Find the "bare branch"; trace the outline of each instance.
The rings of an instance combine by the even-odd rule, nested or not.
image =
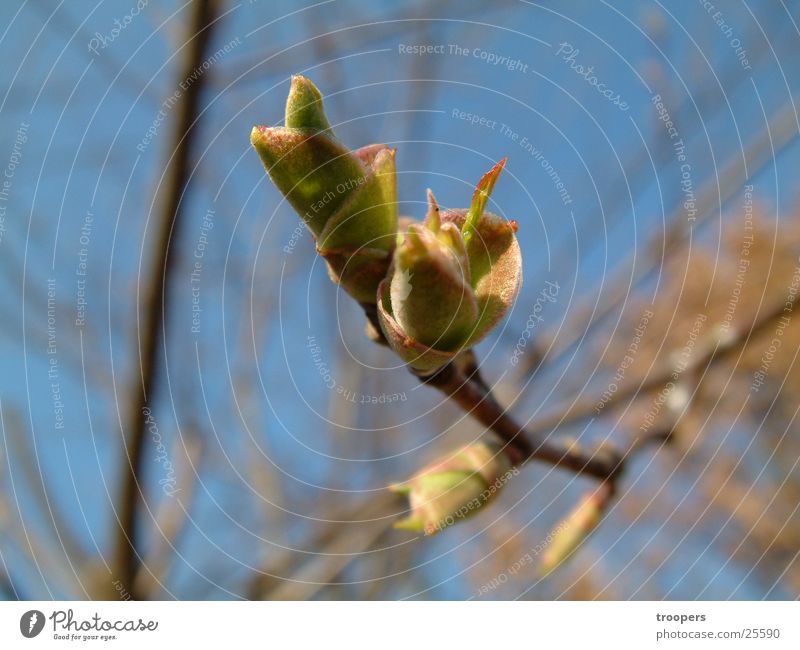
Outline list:
[[[757,319],[748,327],[739,328],[738,333],[732,333],[724,340],[711,343],[688,363],[684,372],[689,372],[704,368],[708,364],[722,361],[745,345],[753,337],[783,315],[787,305],[794,306],[797,302],[798,296],[793,296],[789,300],[781,302]],[[592,417],[595,413],[595,408],[599,398],[593,397],[574,403],[558,405],[553,409],[552,413],[537,420],[530,426],[529,432],[535,435],[540,435],[557,427]],[[643,381],[630,383],[622,387],[606,401],[604,410],[620,404],[640,394],[645,394],[662,389],[670,380],[674,372],[673,365],[667,365]]]
[[[610,295],[604,296],[600,308],[596,303],[596,291],[587,291],[585,299],[573,311],[571,332],[559,336],[556,347],[556,332],[545,332],[530,349],[524,369],[529,373],[533,372],[549,353],[547,364],[554,364],[593,327],[599,323],[615,309],[627,296],[631,286],[642,282],[656,269],[659,261],[676,250],[686,239],[689,233],[716,214],[714,208],[722,206],[747,179],[752,177],[760,168],[769,163],[798,136],[798,117],[794,106],[790,102],[773,115],[763,129],[748,142],[742,152],[742,159],[746,161],[746,169],[738,156],[730,162],[698,189],[695,206],[697,211],[696,221],[691,229],[687,224],[682,204],[667,218],[668,228],[664,234],[654,238],[650,245],[652,251],[651,262],[643,265],[636,265],[636,273],[632,279],[628,279],[628,269],[632,267],[631,261],[620,265],[621,270],[616,278],[608,283],[612,290]]]
[[[124,474],[118,519],[116,566],[122,580],[135,599],[135,579],[141,559],[137,550],[137,511],[142,492],[139,480],[146,432],[146,425],[143,411],[152,395],[156,382],[159,351],[159,327],[165,333],[166,306],[170,304],[169,295],[169,278],[173,265],[168,255],[171,238],[179,238],[182,219],[182,199],[191,175],[190,156],[200,112],[200,100],[206,76],[195,74],[196,78],[185,90],[178,99],[173,147],[153,203],[161,206],[152,248],[154,252],[152,278],[143,291],[141,310],[144,314],[144,322],[139,330],[141,388],[129,417],[129,438],[126,442],[126,457],[123,463]],[[192,6],[187,53],[181,71],[181,79],[188,78],[204,62],[214,29],[217,2],[213,0],[196,0]]]

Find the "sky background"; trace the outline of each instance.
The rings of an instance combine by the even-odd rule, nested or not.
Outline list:
[[[225,2],[210,52],[223,51],[199,74],[206,75],[182,228],[168,250],[173,268],[156,391],[148,402],[159,433],[147,447],[143,550],[158,576],[158,598],[244,598],[253,573],[269,577],[268,598],[287,593],[316,598],[559,598],[589,575],[597,598],[796,598],[796,590],[778,570],[761,570],[753,559],[733,558],[726,515],[706,512],[691,464],[675,477],[675,459],[637,457],[625,486],[650,507],[626,510],[625,494],[570,568],[544,581],[527,567],[483,595],[479,588],[503,572],[499,551],[514,559],[537,545],[589,483],[545,466],[531,465],[509,485],[497,507],[432,539],[384,530],[364,547],[364,522],[379,516],[346,509],[376,498],[437,454],[479,434],[479,428],[397,366],[396,358],[364,339],[360,308],[332,286],[296,216],[269,181],[247,137],[253,124],[280,124],[291,73],[302,73],[318,84],[337,135],[352,148],[379,141],[396,148],[401,213],[421,218],[429,186],[443,206],[466,207],[475,181],[503,156],[509,160],[489,209],[519,223],[525,286],[509,317],[478,349],[485,375],[524,423],[566,399],[601,392],[608,379],[597,372],[598,354],[617,334],[627,308],[635,321],[674,271],[661,260],[668,227],[713,252],[720,248],[725,221],[740,219],[746,182],[769,230],[796,216],[799,123],[791,101],[800,88],[798,2],[647,2],[331,2]],[[152,202],[173,145],[174,115],[167,100],[178,92],[188,10],[181,3],[151,1],[133,16],[134,1],[0,3],[0,164],[9,183],[0,201],[0,411],[2,415],[0,557],[13,582],[4,597],[84,598],[89,580],[115,580],[108,566],[123,439],[138,382],[138,292],[150,279],[156,208]],[[560,287],[534,330],[567,342],[581,311],[611,308],[606,318],[553,363],[525,376],[510,365],[511,354],[546,283]],[[766,447],[746,457],[749,484],[784,482]],[[710,430],[705,445],[747,446],[748,423]],[[563,431],[593,439],[614,435],[613,418]],[[319,555],[354,557],[333,575],[312,573]],[[197,253],[202,253],[198,318],[193,323],[191,275]],[[582,65],[626,104],[616,106],[574,68]],[[658,115],[659,95],[685,148],[679,153]],[[338,518],[337,545],[321,547],[319,526]],[[180,512],[186,523],[167,545],[161,530]],[[408,54],[413,45],[438,45],[440,53]],[[796,508],[785,522],[797,531]]]

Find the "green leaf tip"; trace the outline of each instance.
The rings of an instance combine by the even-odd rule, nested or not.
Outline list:
[[[397,232],[397,203],[395,151],[384,144],[370,144],[352,151],[336,138],[324,113],[322,93],[310,80],[301,75],[293,75],[286,103],[284,126],[255,126],[250,133],[250,140],[270,178],[313,234],[318,254],[324,258],[332,281],[340,286],[360,303],[375,304],[378,284],[386,277],[392,258]]]
[[[324,112],[322,95],[318,88],[308,79],[300,75],[292,75],[291,86],[287,99],[285,113],[285,126],[289,128],[306,129],[318,132],[330,131],[331,127]]]
[[[473,235],[482,216],[487,202],[493,190],[497,180],[507,161],[507,157],[505,157],[483,176],[477,184],[465,222],[462,228],[462,232],[465,243],[468,244]]]

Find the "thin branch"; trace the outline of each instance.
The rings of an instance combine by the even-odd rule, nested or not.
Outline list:
[[[621,470],[622,457],[608,447],[589,452],[575,443],[532,434],[514,420],[507,410],[498,403],[490,391],[485,389],[482,381],[471,380],[455,363],[450,363],[431,377],[421,379],[426,383],[436,387],[458,404],[466,412],[497,435],[506,445],[506,453],[513,464],[520,465],[530,460],[539,460],[581,474],[585,474],[602,480],[612,478]]]
[[[182,199],[191,175],[190,154],[200,112],[200,99],[207,75],[195,75],[193,82],[187,86],[178,101],[173,146],[163,175],[164,183],[160,188],[162,196],[153,201],[160,204],[161,211],[152,248],[154,252],[152,280],[145,289],[142,304],[145,322],[140,329],[140,361],[142,385],[130,415],[130,436],[126,443],[126,456],[122,466],[124,472],[118,519],[116,566],[123,582],[135,599],[135,579],[141,559],[136,547],[138,539],[137,512],[142,492],[140,484],[141,467],[147,426],[142,412],[153,393],[156,382],[159,338],[158,331],[164,322],[172,267],[168,253],[171,239],[179,237],[183,211]],[[196,0],[192,6],[192,14],[188,33],[190,41],[181,71],[181,80],[191,78],[194,71],[202,65],[213,33],[217,2],[213,0]]]
[[[583,257],[588,258],[601,245],[606,242],[607,236],[628,212],[627,207],[634,197],[643,195],[652,188],[651,178],[658,177],[658,170],[664,170],[674,159],[674,149],[672,141],[658,119],[653,118],[656,131],[660,136],[655,143],[655,149],[651,151],[647,147],[637,148],[634,154],[621,164],[626,173],[621,176],[615,172],[608,180],[615,183],[604,202],[606,219],[595,219],[595,207],[591,206],[587,212],[590,218],[582,220],[580,228],[582,236],[588,243],[588,247],[581,246]],[[697,94],[681,93],[680,102],[672,113],[674,124],[681,124],[697,115],[703,115],[709,121],[713,111],[731,110],[726,103],[719,100],[721,92],[730,97],[742,88],[750,85],[748,75],[740,75],[741,69],[739,61],[735,59],[722,73],[715,75],[722,77],[702,85]],[[770,52],[765,41],[760,41],[757,49],[750,52],[749,60],[754,67],[763,61]],[[543,354],[548,349],[540,347],[533,355],[529,352],[527,362],[519,367],[524,370],[536,366],[542,359],[535,356]],[[570,243],[574,231],[570,230],[552,245],[553,250],[561,250]],[[546,272],[553,273],[553,268],[544,263],[532,273],[536,277]],[[793,38],[793,30],[785,28],[786,37]],[[679,219],[685,212],[680,210],[672,216]],[[660,238],[653,246],[654,251],[660,249]],[[733,158],[738,160],[740,154],[734,153]],[[561,264],[568,258],[563,257]]]
[[[372,497],[367,503],[356,508],[353,513],[353,517],[363,519],[358,525],[354,523],[349,525],[337,524],[330,528],[331,536],[309,560],[292,572],[290,580],[283,581],[266,595],[271,600],[309,600],[324,587],[336,584],[335,579],[354,561],[363,557],[393,525],[394,519],[383,514],[391,511],[400,499],[394,494],[384,491],[378,498]]]
[[[394,513],[403,511],[407,506],[403,498],[386,489],[354,504],[322,501],[319,511],[325,513],[326,519],[321,520],[318,528],[303,546],[315,551],[285,548],[276,551],[266,557],[262,567],[252,577],[245,590],[246,597],[252,600],[274,600],[298,597],[287,593],[291,585],[284,587],[285,582],[294,583],[300,574],[311,580],[318,586],[322,586],[344,570],[349,563],[361,557],[385,531],[391,528],[395,520]],[[345,546],[340,545],[343,540],[347,542]],[[302,598],[306,598],[311,594],[304,594]],[[306,585],[313,589],[314,585]]]
[[[783,315],[787,308],[791,311],[797,303],[798,295],[782,301],[755,321],[748,327],[741,328],[737,333],[731,333],[726,339],[709,345],[691,360],[682,372],[690,372],[704,367],[709,363],[721,361],[745,345],[753,337]],[[565,424],[587,419],[595,415],[598,397],[581,400],[573,404],[565,404],[555,407],[552,413],[537,420],[529,427],[529,434],[540,435]],[[668,364],[642,382],[632,382],[622,387],[605,401],[604,411],[640,394],[645,394],[662,389],[671,379],[675,370],[674,366]]]
[[[499,404],[480,375],[475,354],[470,350],[432,374],[426,376],[415,372],[421,381],[437,388],[460,406],[463,410],[498,436],[506,445],[506,452],[513,465],[520,465],[530,460],[539,460],[581,474],[592,476],[601,480],[613,480],[622,472],[626,458],[651,442],[667,442],[671,437],[671,430],[659,430],[633,442],[624,453],[607,446],[594,450],[587,450],[573,442],[548,438],[551,431],[565,424],[590,417],[594,414],[598,399],[583,400],[576,405],[567,405],[554,409],[554,413],[538,421],[527,429],[516,422],[506,409]],[[683,372],[690,372],[723,359],[738,349],[788,310],[792,310],[800,296],[793,296],[789,300],[781,302],[746,328],[709,347],[687,365]],[[625,399],[659,389],[667,385],[674,372],[674,367],[668,366],[643,382],[632,383],[616,392],[606,406],[620,404]],[[369,321],[368,334],[372,340],[382,343],[374,306],[362,305]]]
[[[32,447],[33,436],[26,429],[21,418],[15,409],[7,410],[5,426],[6,438],[10,455],[14,460],[14,473],[21,472],[22,476],[17,478],[16,489],[34,504],[44,518],[47,528],[48,544],[53,543],[61,547],[69,562],[77,567],[85,566],[89,559],[58,503],[53,500],[51,492],[47,486],[45,473],[40,466],[39,452]]]
[[[422,382],[438,389],[460,406],[464,411],[497,435],[505,444],[505,451],[510,461],[515,465],[520,465],[532,459],[547,462],[556,466],[603,480],[616,476],[622,468],[622,455],[607,446],[591,452],[570,441],[552,440],[540,434],[534,434],[515,421],[506,408],[499,404],[479,373],[477,360],[473,351],[469,350],[432,374],[424,375],[411,370]],[[375,305],[362,304],[369,323],[367,330],[369,338],[378,343],[386,344],[379,327]]]
[[[631,286],[636,285],[647,279],[658,267],[658,262],[678,249],[678,245],[686,240],[688,235],[717,213],[714,208],[721,208],[748,179],[752,179],[758,170],[775,159],[779,153],[798,137],[797,114],[794,105],[789,103],[772,115],[768,123],[746,145],[741,155],[746,162],[747,169],[737,156],[697,190],[695,206],[697,213],[693,227],[688,227],[682,202],[667,219],[668,228],[662,236],[654,238],[650,245],[652,253],[649,264],[636,265],[636,272],[632,278],[628,278],[626,270],[637,260],[628,260],[616,278],[608,284],[612,287],[611,295],[603,297],[602,305],[597,306],[596,291],[586,292],[587,298],[573,310],[571,331],[566,335],[556,336],[559,332],[552,331],[544,332],[526,354],[527,362],[523,365],[528,373],[534,372],[547,355],[547,365],[553,365],[592,329],[611,313],[627,296]]]

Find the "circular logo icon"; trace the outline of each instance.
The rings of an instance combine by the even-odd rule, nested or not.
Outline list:
[[[43,630],[45,623],[45,618],[43,613],[38,610],[30,610],[22,615],[20,622],[20,630],[23,636],[27,638],[31,638],[35,637]]]

